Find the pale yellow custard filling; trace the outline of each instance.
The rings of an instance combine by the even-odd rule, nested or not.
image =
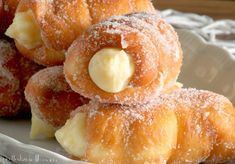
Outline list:
[[[28,10],[24,12],[17,12],[15,15],[13,22],[9,27],[5,33],[8,36],[14,39],[22,46],[23,46],[28,49],[32,49],[37,47],[38,46],[42,45],[42,40],[41,36],[40,29],[34,17],[32,10]]]
[[[132,76],[133,76],[135,70],[135,66],[132,59],[130,55],[125,52],[124,50],[112,48],[104,48],[97,52],[92,58],[89,63],[88,69],[89,73],[90,76],[93,82],[101,89],[107,92],[112,93],[117,93],[127,88]]]
[[[39,118],[32,112],[31,126],[30,137],[32,139],[43,139],[50,138],[54,137],[54,136],[56,129],[52,126],[48,124],[44,121]]]
[[[87,144],[86,137],[86,114],[82,113],[78,113],[72,118],[68,120],[67,121],[65,125],[60,129],[56,131],[55,136],[57,140],[60,144],[69,154],[77,157],[81,157],[84,156],[86,149]]]

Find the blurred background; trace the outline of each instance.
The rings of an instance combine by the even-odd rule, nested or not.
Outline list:
[[[235,19],[235,0],[153,0],[153,2],[157,10],[158,9],[162,10],[165,9],[174,9],[179,11],[196,13],[199,14],[207,15],[215,19]]]

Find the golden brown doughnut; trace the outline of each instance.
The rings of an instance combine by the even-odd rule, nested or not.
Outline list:
[[[139,163],[150,162],[162,163],[168,159],[174,147],[176,147],[177,139],[177,120],[174,111],[162,108],[157,109],[152,106],[143,107],[138,108],[121,106],[122,105],[103,104],[92,102],[90,104],[82,106],[76,110],[75,120],[68,120],[64,127],[58,130],[55,135],[57,140],[68,153],[83,160],[94,163]],[[68,138],[70,134],[70,140]]]
[[[107,20],[92,26],[72,44],[67,53],[66,60],[64,64],[64,70],[66,79],[69,83],[73,90],[91,99],[97,99],[101,102],[112,103],[133,104],[146,102],[165,88],[174,85],[180,71],[182,60],[182,52],[178,38],[178,37],[173,28],[163,20],[156,14],[141,13],[124,16],[114,16]],[[92,60],[96,55],[106,48],[120,50],[120,54],[124,52],[132,59],[135,69],[134,73],[131,77],[127,87],[122,90],[117,92],[108,92],[97,85],[92,78],[89,68]],[[104,68],[107,70],[113,70],[110,68]],[[115,71],[120,74],[119,70]],[[103,74],[100,75],[104,78]],[[110,57],[106,59],[109,60]]]
[[[112,15],[120,15],[138,11],[155,12],[154,8],[150,0],[119,0],[114,2],[108,1],[90,1],[74,0],[66,1],[68,0],[47,1],[21,0],[17,10],[14,22],[7,31],[6,34],[11,37],[15,38],[17,47],[22,54],[38,63],[46,66],[59,65],[63,63],[65,57],[64,53],[75,39],[92,24],[104,19]],[[16,23],[19,17],[24,17],[24,21],[21,22],[26,22],[25,19],[29,20],[29,15],[26,16],[25,14],[31,14],[32,19],[30,17],[31,24],[28,22],[30,25],[34,26],[33,30],[26,30],[25,35],[31,35],[30,37],[24,37],[23,39],[27,38],[31,39],[36,36],[38,37],[35,43],[29,41],[27,44],[19,42],[19,38],[16,37],[15,31],[22,27],[18,26],[16,28]],[[30,10],[33,13],[26,13]],[[24,13],[24,16],[21,14]]]
[[[222,163],[231,159],[235,157],[235,109],[230,101],[224,96],[207,91],[198,90],[194,89],[184,89],[173,92],[167,99],[169,99],[163,104],[166,104],[168,108],[173,108],[176,114],[178,122],[178,142],[176,148],[169,159],[169,163],[176,163],[174,162],[183,163],[188,162],[195,163],[199,163],[203,162],[210,163]]]
[[[0,116],[27,116],[30,114],[30,110],[29,106],[24,97],[24,96],[23,92],[29,78],[35,73],[39,70],[43,68],[40,66],[33,62],[21,56],[18,52],[13,44],[4,40],[0,40],[1,47],[0,48],[0,63],[1,67],[0,72],[0,81],[1,85],[0,86],[1,90],[0,95],[0,106],[2,109],[0,112]],[[9,114],[2,114],[1,112],[5,113],[9,112]],[[4,109],[7,111],[3,112],[3,110]],[[8,111],[13,110],[10,112]],[[7,108],[8,105],[8,110]]]
[[[28,58],[41,65],[48,66],[58,65],[62,64],[65,58],[64,53],[66,51],[60,50],[62,51],[57,51],[44,45],[37,45],[35,48],[31,49],[26,48],[24,45],[19,44],[17,40],[15,40],[15,43],[17,48],[22,55]],[[31,6],[33,2],[32,2],[29,0],[21,0],[17,8],[17,9],[16,13],[26,12]],[[6,33],[8,36],[7,32]],[[23,21],[22,23],[24,23]]]
[[[18,60],[15,49],[14,49],[13,45],[5,40],[1,39],[0,40],[0,117],[5,116],[3,117],[8,117],[15,116],[18,114],[21,104],[20,79],[19,72]]]
[[[179,89],[169,94],[163,94],[159,97],[146,105],[129,107],[120,105],[106,104],[101,104],[98,102],[91,102],[87,105],[80,107],[72,114],[72,118],[66,122],[64,126],[56,132],[56,137],[58,141],[65,149],[68,153],[83,160],[94,163],[183,163],[199,163],[203,162],[218,163],[222,163],[235,157],[235,109],[229,100],[223,96],[207,91],[192,89]]]
[[[32,76],[29,81],[25,89],[25,96],[31,107],[32,112],[36,114],[38,118],[42,119],[42,120],[56,128],[62,126],[66,121],[69,117],[71,111],[73,111],[77,107],[82,105],[88,102],[88,100],[84,98],[80,95],[71,90],[69,86],[64,79],[63,68],[62,66],[56,66],[47,68],[41,70]]]

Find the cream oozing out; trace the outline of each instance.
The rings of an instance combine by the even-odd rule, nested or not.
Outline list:
[[[78,113],[72,118],[68,120],[67,121],[65,125],[60,129],[56,131],[55,136],[57,140],[63,147],[68,153],[75,155],[79,157],[80,157],[84,156],[86,149],[87,144],[86,137],[86,125],[85,127],[86,121],[86,114],[84,113]]]
[[[13,22],[9,27],[5,33],[8,36],[14,39],[21,45],[28,49],[33,49],[41,45],[42,45],[42,41],[40,29],[38,24],[34,17],[33,11],[29,9],[29,10],[22,12],[17,12],[15,15]]]
[[[44,121],[38,117],[36,115],[33,111],[32,109],[32,116],[31,120],[32,124],[31,123],[30,138],[33,139],[40,139],[53,138],[54,136],[54,134],[56,130],[55,128],[48,124]]]
[[[104,48],[97,52],[90,60],[88,68],[89,74],[93,82],[101,89],[107,92],[113,93],[117,93],[124,90],[126,88],[127,88],[130,81],[135,71],[135,66],[132,57],[123,50],[114,48]]]

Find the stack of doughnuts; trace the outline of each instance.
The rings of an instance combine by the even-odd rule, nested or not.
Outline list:
[[[29,112],[30,107],[32,115],[31,138],[36,139],[55,137],[62,147],[70,154],[72,158],[94,163],[185,163],[223,163],[235,157],[235,110],[231,102],[224,96],[212,92],[189,88],[184,90],[177,80],[181,68],[183,56],[178,37],[172,26],[159,17],[150,0],[118,0],[114,1],[88,0],[0,0],[0,116],[10,117]],[[9,39],[1,39],[4,32],[8,37],[13,38],[17,51]]]
[[[17,50],[13,60],[10,59],[10,64],[4,64],[9,61],[4,59],[1,63],[4,68],[0,71],[8,70],[15,79],[7,79],[6,75],[1,72],[0,84],[8,80],[9,85],[1,85],[2,89],[0,100],[0,116],[15,116],[24,112],[29,113],[29,107],[31,107],[32,115],[32,121],[31,138],[38,138],[53,137],[54,130],[63,126],[66,121],[69,117],[69,113],[74,110],[79,106],[87,103],[89,99],[85,98],[72,90],[65,80],[62,69],[62,65],[65,59],[65,53],[73,41],[87,29],[90,25],[113,15],[121,15],[130,13],[143,11],[150,12],[155,12],[154,8],[150,0],[120,0],[116,2],[102,1],[89,1],[73,0],[69,1],[65,0],[52,1],[48,0],[43,1],[27,0],[0,0],[0,37],[7,37],[13,39]],[[38,71],[45,67],[50,67],[40,71]],[[24,89],[27,102],[24,98]],[[29,80],[29,79],[35,72],[36,74]],[[1,58],[5,58],[2,54]],[[3,36],[4,32],[6,36]]]
[[[79,107],[71,113],[71,117],[62,128],[56,131],[55,135],[57,140],[61,145],[73,158],[95,163],[199,163],[203,162],[216,163],[222,163],[235,157],[235,110],[231,102],[223,96],[207,91],[192,89],[182,89],[177,82],[182,62],[182,52],[178,37],[174,29],[157,15],[149,13],[134,13],[123,16],[114,16],[92,26],[73,42],[68,50],[64,66],[64,72],[66,80],[74,91],[90,99],[89,103]]]

